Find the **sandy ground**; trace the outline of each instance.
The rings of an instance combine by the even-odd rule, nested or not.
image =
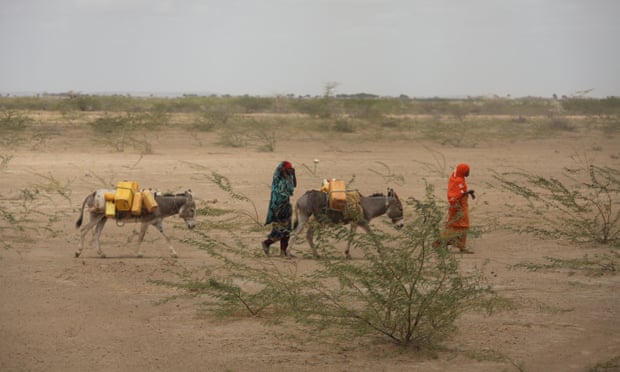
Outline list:
[[[446,179],[425,165],[437,163],[430,148],[444,155],[447,164],[437,167],[445,173],[457,162],[466,161],[473,167],[469,185],[479,196],[472,204],[472,222],[479,225],[496,218],[502,221],[506,195],[486,185],[492,181],[490,170],[502,171],[518,167],[537,174],[557,174],[575,152],[591,149],[599,164],[618,167],[619,139],[582,133],[530,141],[493,143],[463,148],[382,139],[362,142],[336,136],[327,139],[299,134],[295,139],[279,139],[275,152],[260,152],[251,146],[237,148],[218,146],[216,134],[165,130],[150,137],[154,152],[143,157],[130,149],[120,154],[92,142],[86,131],[68,128],[33,149],[28,146],[3,150],[13,156],[0,174],[0,202],[5,209],[21,211],[23,189],[39,190],[34,203],[49,212],[53,210],[62,213],[51,232],[27,232],[32,241],[17,240],[12,232],[2,230],[4,247],[0,254],[0,371],[150,371],[155,370],[272,371],[587,371],[620,355],[620,279],[617,275],[590,276],[581,271],[551,270],[531,272],[509,266],[524,262],[545,263],[544,257],[577,258],[609,251],[603,247],[582,247],[559,241],[546,241],[501,230],[492,231],[470,242],[476,254],[459,256],[463,269],[482,266],[494,290],[517,303],[516,308],[494,314],[468,313],[458,321],[458,331],[442,350],[431,353],[404,352],[391,344],[378,341],[369,343],[300,342],[291,328],[268,327],[253,317],[223,320],[196,312],[198,299],[183,299],[157,304],[177,290],[153,284],[153,280],[168,279],[180,266],[196,270],[210,261],[207,253],[180,240],[193,234],[184,228],[178,218],[166,219],[166,227],[180,256],[177,260],[169,258],[165,240],[154,230],[148,231],[142,259],[134,258],[137,226],[129,224],[119,227],[109,222],[101,236],[107,259],[99,259],[91,246],[78,259],[73,256],[80,240],[75,225],[81,200],[94,189],[126,178],[163,191],[181,191],[191,188],[200,206],[236,207],[235,201],[206,178],[213,170],[229,178],[237,191],[254,200],[261,220],[266,212],[272,171],[279,161],[286,159],[297,165],[300,191],[318,187],[322,177],[356,178],[356,188],[365,193],[385,191],[388,184],[378,173],[386,172],[382,163],[404,178],[404,185],[392,185],[403,199],[424,196],[424,178],[435,185],[439,197],[444,197]],[[294,248],[301,268],[312,268],[308,245],[300,241]],[[43,187],[54,180],[71,192],[66,199]],[[267,228],[248,237],[258,251]],[[310,172],[315,158],[320,159],[315,176]]]

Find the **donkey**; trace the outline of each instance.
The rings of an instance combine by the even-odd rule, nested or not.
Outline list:
[[[328,206],[327,194],[321,191],[315,190],[308,191],[297,200],[295,207],[295,219],[294,226],[296,226],[292,232],[290,241],[292,246],[297,236],[302,230],[312,215],[314,215],[317,222],[323,225],[350,224],[351,233],[345,253],[347,259],[351,258],[350,251],[353,235],[359,225],[368,233],[372,232],[368,223],[374,218],[387,213],[393,224],[397,228],[401,228],[404,223],[402,202],[391,187],[386,195],[379,193],[366,197],[358,193],[359,197],[359,212],[355,213],[348,213],[330,209]],[[306,237],[315,258],[319,258],[313,239],[315,225],[309,224]]]
[[[142,214],[138,216],[133,216],[129,213],[119,214],[115,217],[117,224],[123,224],[127,222],[141,223],[141,227],[138,240],[137,257],[142,257],[141,247],[146,231],[151,224],[166,238],[168,243],[172,257],[178,257],[169,237],[163,232],[163,219],[177,214],[186,222],[188,228],[191,229],[196,225],[196,206],[190,189],[183,193],[174,195],[170,194],[158,195],[154,195],[158,206],[151,213],[144,210]],[[84,209],[87,205],[90,213],[90,219],[88,223],[80,229],[80,245],[79,249],[75,251],[75,257],[79,257],[84,247],[84,240],[87,233],[95,226],[94,237],[97,254],[104,259],[106,256],[101,249],[99,239],[102,230],[108,218],[103,210],[97,209],[95,197],[99,193],[112,190],[102,190],[95,191],[87,196],[83,201],[79,219],[76,222],[76,229],[81,227],[83,220]]]

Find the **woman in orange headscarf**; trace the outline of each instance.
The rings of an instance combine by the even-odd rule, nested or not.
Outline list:
[[[462,163],[457,165],[455,169],[449,178],[447,195],[449,206],[447,223],[438,240],[433,243],[433,247],[437,247],[451,245],[455,245],[463,253],[474,253],[466,248],[467,235],[470,225],[468,200],[470,195],[475,200],[475,195],[473,190],[468,190],[465,178],[469,176],[470,172],[470,167],[467,163]]]

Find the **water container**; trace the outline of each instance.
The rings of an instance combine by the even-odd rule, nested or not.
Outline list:
[[[142,193],[139,192],[134,194],[131,210],[131,214],[135,216],[137,216],[141,214],[142,210],[142,206],[143,202]]]
[[[143,190],[141,194],[142,194],[143,203],[146,208],[148,212],[153,212],[157,207],[158,206],[156,201],[152,193],[148,190]]]
[[[334,180],[329,183],[329,208],[340,211],[344,211],[346,204],[346,193],[345,182],[342,180]]]
[[[130,211],[133,202],[133,198],[138,188],[138,184],[136,182],[122,181],[117,184],[115,196],[116,209],[120,211]]]
[[[115,203],[112,201],[106,201],[105,204],[105,216],[110,218],[114,218],[115,216]]]

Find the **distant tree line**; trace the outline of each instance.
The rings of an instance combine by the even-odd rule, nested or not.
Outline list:
[[[425,98],[413,98],[403,95],[396,97],[385,97],[367,93],[345,94],[328,94],[321,96],[295,96],[291,95],[263,96],[198,95],[188,94],[177,97],[146,97],[126,95],[94,95],[74,93],[48,94],[32,96],[0,96],[0,110],[82,111],[196,113],[212,111],[214,107],[236,114],[271,113],[300,113],[318,117],[326,117],[340,115],[374,117],[401,115],[430,115],[445,114],[458,116],[477,115],[548,116],[552,114],[613,116],[620,114],[620,97],[595,98],[575,97],[550,98],[530,97],[513,98],[509,97]]]

